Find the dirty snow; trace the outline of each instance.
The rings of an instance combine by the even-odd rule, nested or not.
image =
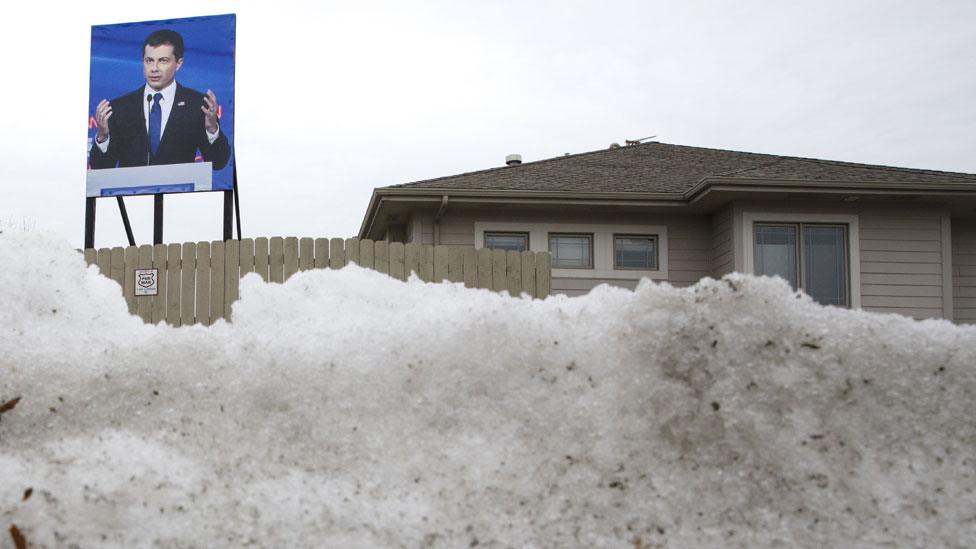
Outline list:
[[[127,313],[120,289],[61,241],[7,231],[0,238],[0,404],[21,396],[17,406],[0,414],[0,546],[13,544],[7,530],[14,525],[30,543],[43,547],[286,547],[460,547],[464,546],[589,547],[976,546],[976,328],[820,307],[779,281],[734,275],[683,289],[643,282],[635,292],[603,287],[582,298],[518,299],[450,284],[403,283],[361,268],[300,273],[281,286],[246,276],[231,324],[184,328],[145,325]]]

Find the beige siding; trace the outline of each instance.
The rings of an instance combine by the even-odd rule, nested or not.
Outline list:
[[[711,253],[712,244],[711,229],[707,218],[703,216],[669,217],[667,222],[669,242],[669,275],[668,280],[672,285],[681,287],[693,285],[702,278],[710,275],[712,270]]]
[[[860,240],[861,295],[863,310],[904,314],[918,318],[943,318],[943,283],[941,215],[937,212],[922,213],[881,211],[867,211],[859,214]]]
[[[445,216],[439,223],[440,245],[469,246],[474,246],[474,218],[452,217]]]
[[[718,278],[734,271],[733,226],[733,210],[730,206],[714,214],[711,218],[711,277]]]
[[[953,218],[952,223],[952,279],[954,311],[954,320],[958,322],[976,324],[976,219],[969,219]]]

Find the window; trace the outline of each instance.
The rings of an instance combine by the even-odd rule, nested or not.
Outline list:
[[[794,289],[802,289],[816,301],[825,305],[850,306],[847,237],[848,225],[807,223],[758,223],[754,224],[754,268],[756,274],[773,276],[778,275],[788,281]]]
[[[549,252],[553,254],[553,277],[560,279],[593,279],[634,281],[644,277],[660,280],[667,280],[669,276],[669,246],[668,229],[667,225],[540,222],[484,221],[474,221],[474,239],[476,247],[491,247],[492,234],[527,236],[527,249],[534,252]],[[653,243],[644,240],[628,247],[628,258],[632,261],[653,262],[651,268],[615,268],[615,237],[653,239]],[[644,259],[629,257],[635,254],[644,254]],[[653,246],[653,254],[649,253],[649,246]],[[745,241],[752,240],[750,234]]]
[[[520,251],[524,251],[529,249],[529,237],[528,233],[504,232],[484,232],[484,248]]]
[[[614,235],[614,268],[625,270],[657,270],[657,236]]]
[[[552,268],[593,269],[593,235],[587,234],[559,234],[549,233],[549,250],[552,255]]]

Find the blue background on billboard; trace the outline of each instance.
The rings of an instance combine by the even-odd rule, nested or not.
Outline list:
[[[213,90],[221,106],[220,131],[227,136],[233,152],[234,138],[234,65],[236,15],[229,14],[211,16],[92,26],[90,79],[89,120],[94,116],[96,106],[103,99],[111,100],[143,87],[146,83],[143,75],[142,44],[151,31],[170,29],[180,33],[184,41],[184,63],[176,74],[176,81],[182,85],[204,93],[208,89]],[[232,190],[234,152],[225,168],[213,171],[213,190]],[[89,122],[88,145],[90,151],[97,130]]]

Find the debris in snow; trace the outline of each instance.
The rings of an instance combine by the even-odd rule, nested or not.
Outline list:
[[[2,414],[11,410],[14,409],[21,399],[21,397],[17,397],[10,400],[0,404],[0,420],[2,420]]]

